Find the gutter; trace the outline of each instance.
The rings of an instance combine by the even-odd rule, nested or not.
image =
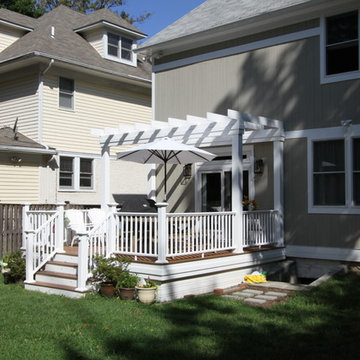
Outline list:
[[[41,57],[48,58],[62,62],[68,64],[79,66],[88,69],[100,72],[111,75],[119,76],[129,80],[134,81],[141,82],[148,85],[151,85],[151,79],[147,79],[134,75],[125,74],[110,70],[76,61],[74,61],[64,58],[55,56],[37,51],[26,53],[15,57],[0,61],[0,65],[8,62],[20,60],[23,58],[29,58],[33,56],[37,56]]]
[[[22,153],[37,154],[52,155],[56,155],[59,153],[55,150],[52,150],[48,148],[46,149],[31,148],[29,147],[12,146],[0,145],[0,151],[9,152],[17,152]]]

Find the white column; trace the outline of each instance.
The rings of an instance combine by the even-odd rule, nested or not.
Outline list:
[[[56,221],[56,228],[55,247],[57,252],[59,252],[63,253],[64,251],[64,209],[65,203],[60,203],[58,204],[57,205],[57,211],[59,215]]]
[[[29,227],[29,221],[28,214],[27,214],[30,209],[30,203],[23,203],[22,206],[22,243],[21,250],[25,250],[26,248],[26,236],[25,232],[26,230],[30,230]]]
[[[78,269],[77,286],[76,290],[79,291],[86,291],[87,289],[86,284],[88,276],[88,236],[85,234],[78,234],[80,237],[79,245],[78,250]]]
[[[284,226],[283,203],[283,154],[284,140],[278,140],[273,142],[273,150],[274,172],[274,210],[278,211],[278,221],[276,225],[276,237],[278,245],[283,246],[284,244]]]
[[[34,264],[34,255],[33,246],[34,242],[35,230],[26,230],[25,232],[26,244],[26,283],[33,283],[35,282],[34,277],[33,262]]]
[[[105,212],[107,208],[107,205],[110,201],[110,150],[109,146],[105,145],[103,145],[101,155],[101,164],[102,172],[101,183],[102,181],[101,207]]]
[[[158,261],[157,259],[156,263],[164,264],[169,262],[166,259],[167,252],[168,236],[167,226],[166,207],[169,205],[166,203],[156,203],[155,205],[157,206],[158,210]]]
[[[109,203],[108,206],[109,211],[111,214],[107,226],[108,226],[107,230],[106,239],[106,256],[109,257],[115,252],[116,244],[115,245],[116,237],[116,218],[115,216],[117,203]]]
[[[235,248],[234,252],[239,253],[243,252],[243,210],[242,206],[243,194],[243,147],[242,143],[243,137],[243,130],[239,128],[238,134],[232,136],[232,210],[236,213],[233,219],[233,241]]]

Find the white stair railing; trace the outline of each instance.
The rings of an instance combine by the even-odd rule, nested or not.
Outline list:
[[[257,211],[251,211],[243,212],[243,247],[252,246],[259,246],[273,244],[277,244],[279,240],[276,235],[277,233],[278,211],[274,210],[261,211],[255,210]]]

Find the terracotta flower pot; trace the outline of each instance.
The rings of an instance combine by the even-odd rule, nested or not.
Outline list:
[[[133,300],[134,298],[135,292],[135,288],[119,288],[119,295],[122,300]]]
[[[136,287],[139,301],[145,304],[150,304],[154,302],[155,300],[156,287],[146,288],[140,287]]]
[[[103,296],[108,297],[113,297],[115,292],[115,289],[113,284],[107,283],[101,283],[100,286],[100,291]]]

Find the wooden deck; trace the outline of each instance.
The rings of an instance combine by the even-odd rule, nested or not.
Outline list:
[[[173,264],[180,263],[210,259],[239,255],[239,254],[228,251],[209,252],[202,254],[192,254],[179,256],[169,257],[166,258],[169,264]],[[137,263],[152,264],[156,264],[157,257],[143,256],[137,256],[125,254],[116,254],[117,257],[122,258],[129,258],[133,262]],[[273,245],[261,246],[263,247],[256,246],[244,248],[244,253],[249,253],[270,250],[277,248]],[[78,254],[78,246],[64,246],[65,254],[77,256]]]

